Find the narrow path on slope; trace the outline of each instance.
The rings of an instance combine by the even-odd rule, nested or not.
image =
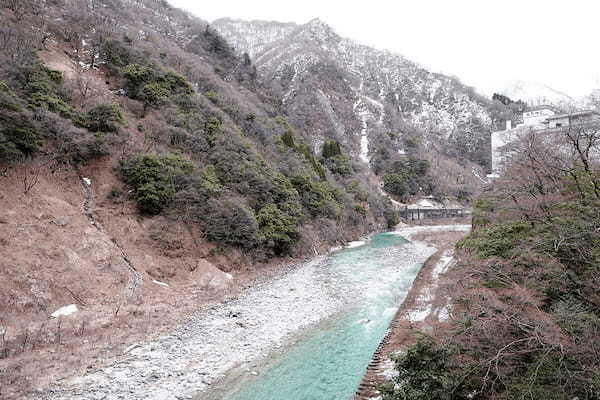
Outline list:
[[[131,299],[134,295],[141,282],[141,276],[134,266],[132,262],[122,246],[118,244],[116,240],[110,241],[118,250],[121,255],[121,257],[128,267],[129,275],[129,279],[126,288],[126,298]],[[99,231],[105,234],[101,225],[96,219],[93,213],[93,197],[92,184],[91,180],[80,175],[79,177],[84,189],[84,195],[83,212],[94,227]]]

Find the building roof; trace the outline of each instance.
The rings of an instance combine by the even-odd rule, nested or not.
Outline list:
[[[547,120],[561,119],[569,117],[571,118],[576,117],[574,118],[591,115],[590,116],[596,115],[600,117],[600,113],[597,112],[593,110],[586,110],[577,112],[570,113],[560,114],[548,117]]]

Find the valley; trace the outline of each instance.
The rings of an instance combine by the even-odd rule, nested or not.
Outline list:
[[[600,105],[597,88],[581,99],[545,85],[519,80],[488,95],[402,55],[345,37],[323,19],[294,18],[295,22],[224,18],[208,21],[165,0],[0,0],[0,329],[0,399],[377,400],[595,400],[600,398],[600,273]],[[395,39],[398,43],[455,34],[453,30],[439,33],[434,25]],[[470,51],[463,62],[475,63],[482,47]],[[488,27],[476,36],[495,34]]]

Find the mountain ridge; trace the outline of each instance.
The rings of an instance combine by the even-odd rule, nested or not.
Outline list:
[[[217,20],[211,25],[240,53],[246,52],[254,54],[253,61],[262,79],[277,93],[292,121],[297,114],[323,113],[323,120],[332,121],[326,126],[303,126],[316,149],[325,139],[332,138],[347,146],[351,154],[370,164],[376,173],[388,168],[379,164],[393,163],[400,155],[428,154],[429,161],[435,165],[440,156],[445,158],[443,164],[454,163],[453,169],[456,174],[473,178],[468,184],[474,188],[482,183],[469,171],[475,166],[469,165],[465,171],[456,158],[475,162],[485,169],[487,137],[497,116],[491,102],[454,78],[430,71],[400,55],[387,50],[380,50],[340,36],[328,25],[319,19],[315,19],[273,37],[260,32],[268,22],[235,20],[234,27],[229,20]],[[417,151],[407,151],[405,141],[414,143],[416,137],[419,144]],[[245,46],[240,36],[261,44],[254,47]],[[390,149],[395,155],[381,155]],[[444,174],[440,169],[434,173]]]

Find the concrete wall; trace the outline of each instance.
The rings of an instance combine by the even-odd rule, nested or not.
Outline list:
[[[565,118],[554,119],[549,121],[548,127],[551,128],[567,127],[570,124],[570,120],[568,116],[563,117]]]
[[[491,136],[492,166],[492,174],[498,174],[503,170],[505,162],[509,159],[512,153],[511,152],[507,145],[516,141],[531,129],[531,128],[522,127],[513,129],[495,132]]]

